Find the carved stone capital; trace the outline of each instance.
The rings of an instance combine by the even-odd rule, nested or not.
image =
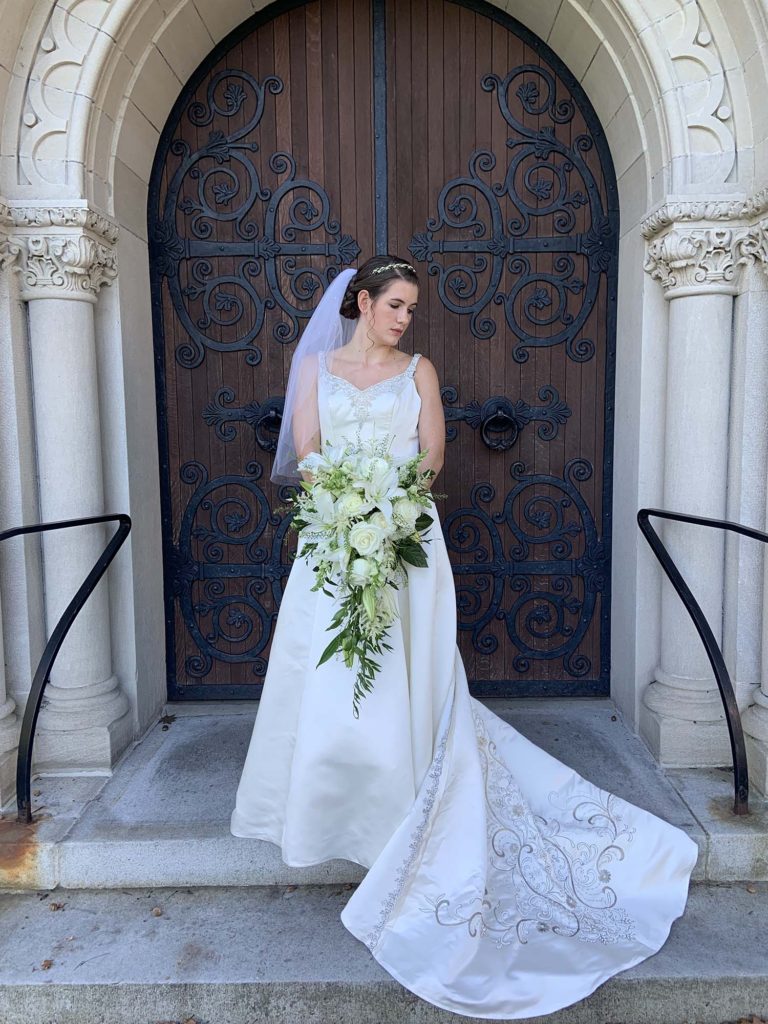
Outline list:
[[[743,263],[757,263],[768,277],[768,219],[763,219],[750,227],[739,240],[738,248]]]
[[[748,230],[729,227],[692,228],[676,226],[648,243],[644,269],[655,279],[660,280],[668,299],[685,295],[721,293],[735,294],[738,289],[738,272],[745,259],[742,246]]]
[[[11,209],[15,231],[8,242],[17,249],[20,259],[15,269],[22,274],[22,298],[27,301],[43,298],[66,298],[95,302],[101,286],[110,283],[117,275],[117,262],[114,244],[117,240],[118,228],[110,219],[85,207],[19,206]]]
[[[735,294],[739,289],[741,268],[749,264],[758,264],[768,277],[768,189],[763,189],[749,198],[704,196],[693,199],[672,197],[646,217],[640,226],[647,243],[645,269],[655,279],[660,280],[668,298],[688,294],[715,292]]]
[[[20,246],[10,237],[14,227],[14,223],[10,209],[4,201],[0,198],[0,270],[11,267],[21,252]]]

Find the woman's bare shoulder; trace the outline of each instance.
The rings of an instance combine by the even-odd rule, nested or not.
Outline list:
[[[437,372],[432,362],[424,355],[421,353],[416,366],[415,376],[418,381],[423,381],[425,384],[430,381],[437,382],[438,380]]]

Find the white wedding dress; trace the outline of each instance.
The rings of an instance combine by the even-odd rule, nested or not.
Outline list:
[[[311,589],[315,575],[301,557],[291,568],[275,631],[265,685],[232,816],[233,835],[278,843],[286,864],[301,866],[341,857],[370,869],[342,912],[343,923],[399,983],[426,1000],[460,1014],[497,1019],[523,1018],[551,1013],[588,995],[607,978],[658,951],[685,905],[689,878],[697,858],[697,845],[679,829],[593,785],[524,738],[469,695],[464,668],[456,646],[456,607],[452,571],[438,522],[431,529],[427,568],[408,568],[409,585],[399,592],[400,610],[372,692],[361,701],[359,720],[352,716],[353,671],[336,658],[316,669],[334,609],[334,599]],[[396,453],[417,453],[420,399],[413,379],[418,355],[403,373],[362,390],[330,372],[321,355],[318,372],[318,400],[322,437],[334,441],[389,434]]]

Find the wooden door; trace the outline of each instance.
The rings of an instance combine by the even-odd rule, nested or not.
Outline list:
[[[615,181],[601,130],[585,97],[547,48],[494,8],[433,0],[318,0],[268,8],[223,43],[187,85],[163,133],[153,173],[149,209],[163,511],[169,694],[173,699],[258,696],[292,549],[282,494],[268,480],[289,360],[302,326],[333,274],[377,250],[412,258],[422,280],[419,310],[406,346],[430,355],[443,382],[448,441],[441,513],[456,575],[461,649],[476,693],[607,693],[608,684],[611,410],[617,227]]]

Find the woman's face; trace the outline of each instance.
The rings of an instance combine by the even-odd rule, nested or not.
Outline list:
[[[367,292],[360,292],[367,297],[366,308],[362,311],[367,315],[370,334],[375,337],[378,344],[396,347],[405,331],[411,323],[418,299],[418,285],[397,278],[371,302]]]

